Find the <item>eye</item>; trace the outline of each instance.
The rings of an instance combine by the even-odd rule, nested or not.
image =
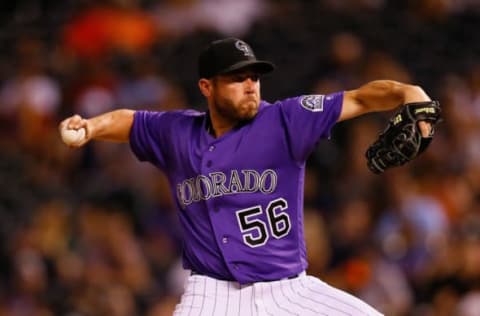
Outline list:
[[[250,76],[251,80],[255,82],[257,82],[259,80],[259,76],[258,74],[254,74]]]
[[[259,75],[257,74],[237,74],[233,76],[232,77],[232,81],[235,82],[242,82],[248,79],[249,77],[252,81],[257,82],[259,79]]]
[[[238,82],[242,82],[247,79],[247,76],[243,75],[242,75],[238,74],[240,75],[236,75],[233,77],[233,81]]]

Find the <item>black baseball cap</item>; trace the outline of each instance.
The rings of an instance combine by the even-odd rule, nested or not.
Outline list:
[[[265,74],[273,71],[275,67],[273,63],[267,61],[259,60],[256,58],[253,51],[249,45],[243,41],[237,38],[230,37],[225,39],[217,40],[210,43],[201,53],[198,60],[198,73],[200,78],[210,78],[216,75],[228,73],[251,65],[259,74]]]

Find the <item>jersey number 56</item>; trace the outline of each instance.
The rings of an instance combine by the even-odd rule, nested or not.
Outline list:
[[[282,198],[278,198],[278,199],[271,201],[266,208],[266,212],[268,223],[255,217],[263,212],[262,207],[258,205],[250,208],[242,209],[237,211],[236,214],[240,229],[243,235],[244,243],[253,248],[265,245],[268,240],[270,235],[277,239],[279,239],[287,235],[291,228],[291,223],[289,215],[284,211],[288,208],[288,204],[286,200]]]

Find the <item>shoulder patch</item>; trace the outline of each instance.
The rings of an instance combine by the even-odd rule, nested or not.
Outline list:
[[[324,97],[324,95],[306,95],[301,98],[301,105],[306,109],[313,112],[319,112],[323,111]]]

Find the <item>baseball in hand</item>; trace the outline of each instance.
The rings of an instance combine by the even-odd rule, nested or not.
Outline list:
[[[68,145],[74,145],[79,143],[85,139],[86,133],[85,128],[81,128],[77,130],[73,129],[63,128],[61,131],[61,137],[64,143]]]

